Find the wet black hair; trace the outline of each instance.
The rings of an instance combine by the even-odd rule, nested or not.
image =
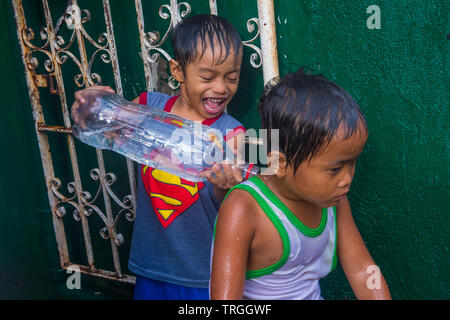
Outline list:
[[[232,24],[225,19],[219,16],[208,14],[192,16],[177,24],[172,33],[171,42],[174,49],[174,58],[180,65],[183,71],[190,62],[202,57],[208,46],[211,47],[214,56],[216,52],[214,44],[215,39],[220,47],[219,56],[225,57],[221,60],[217,60],[217,64],[223,63],[232,49],[236,63],[238,61],[240,50],[242,43],[240,36]],[[201,56],[197,57],[199,43],[201,46]]]
[[[362,125],[367,129],[365,117],[354,99],[344,90],[334,83],[326,79],[321,75],[313,75],[302,68],[298,71],[284,76],[280,79],[273,79],[266,86],[259,103],[259,110],[263,129],[267,129],[268,143],[268,150],[271,150],[270,138],[272,129],[279,129],[279,151],[285,155],[289,164],[293,164],[294,173],[303,161],[310,160],[325,146],[332,140],[339,128],[343,126],[345,134],[344,139],[350,138],[358,129]]]

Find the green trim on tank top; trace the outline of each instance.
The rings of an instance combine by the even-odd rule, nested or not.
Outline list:
[[[251,181],[257,185],[268,199],[274,203],[278,208],[280,208],[292,224],[302,233],[306,236],[311,237],[316,237],[322,234],[327,224],[328,217],[327,208],[322,208],[322,215],[320,225],[316,228],[311,228],[303,224],[292,212],[267,186],[257,175],[249,179]]]
[[[275,271],[285,264],[289,255],[290,248],[289,239],[287,232],[279,219],[264,199],[252,187],[240,184],[233,187],[229,190],[225,197],[226,198],[233,189],[242,189],[248,191],[255,199],[274,225],[279,233],[283,243],[283,254],[279,261],[268,267],[255,270],[250,270],[246,272],[246,279],[252,279],[273,273]],[[281,209],[293,225],[306,236],[311,237],[318,237],[324,230],[328,220],[328,215],[327,208],[323,208],[321,222],[317,228],[310,228],[304,225],[279,199],[265,184],[259,177],[255,176],[248,179],[248,180],[254,183],[266,197]],[[330,272],[336,268],[337,264],[337,256],[336,252],[337,246],[337,222],[336,207],[333,206],[335,234],[334,253],[333,252],[332,264]],[[215,236],[215,225],[214,228],[213,240]],[[286,245],[283,237],[287,240]],[[275,224],[279,222],[279,227]],[[285,247],[288,249],[286,253]]]
[[[284,227],[282,223],[277,216],[270,206],[264,199],[255,189],[250,186],[243,184],[239,184],[230,189],[225,198],[227,197],[232,190],[237,189],[241,189],[246,191],[250,193],[254,198],[258,204],[277,230],[281,238],[283,247],[283,252],[281,258],[276,262],[274,264],[267,267],[255,270],[250,270],[246,271],[246,279],[251,279],[259,277],[270,274],[274,272],[283,266],[287,261],[289,256],[290,250],[290,244],[288,234]],[[215,236],[215,230],[214,233]]]
[[[337,251],[336,253],[337,245],[337,219],[336,206],[333,206],[334,221],[335,235],[334,248],[332,262],[332,266],[330,272],[334,271],[337,265]]]

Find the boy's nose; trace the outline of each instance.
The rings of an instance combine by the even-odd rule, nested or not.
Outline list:
[[[341,178],[340,182],[338,183],[338,187],[343,188],[349,188],[353,179],[354,175],[354,166],[347,166],[347,167],[344,174]]]
[[[227,89],[227,87],[225,81],[221,79],[217,79],[214,83],[213,89],[214,93],[221,94],[222,94],[226,93]]]
[[[339,184],[338,182],[338,187],[341,188],[349,188],[351,182],[351,178],[350,180],[344,179],[346,180],[342,179],[344,180],[340,180]]]

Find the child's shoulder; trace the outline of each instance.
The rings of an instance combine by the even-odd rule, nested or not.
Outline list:
[[[221,208],[222,209],[233,212],[254,212],[255,207],[258,207],[258,203],[250,193],[244,189],[237,187],[230,190],[223,202]]]
[[[253,204],[254,200],[250,193],[243,188],[241,187],[245,184],[242,183],[238,185],[237,185],[231,189],[224,200],[224,201],[228,201],[232,203],[235,201],[243,202],[241,203],[245,204]]]
[[[244,228],[248,232],[253,233],[255,230],[256,213],[258,210],[258,205],[252,196],[246,191],[242,189],[232,189],[227,195],[222,204],[219,210],[218,217],[218,225],[228,230],[232,230],[229,228]]]

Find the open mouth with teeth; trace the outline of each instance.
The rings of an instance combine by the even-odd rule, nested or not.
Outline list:
[[[222,111],[223,110],[226,99],[227,98],[206,98],[202,100],[204,109],[209,113],[212,114],[216,114]]]

